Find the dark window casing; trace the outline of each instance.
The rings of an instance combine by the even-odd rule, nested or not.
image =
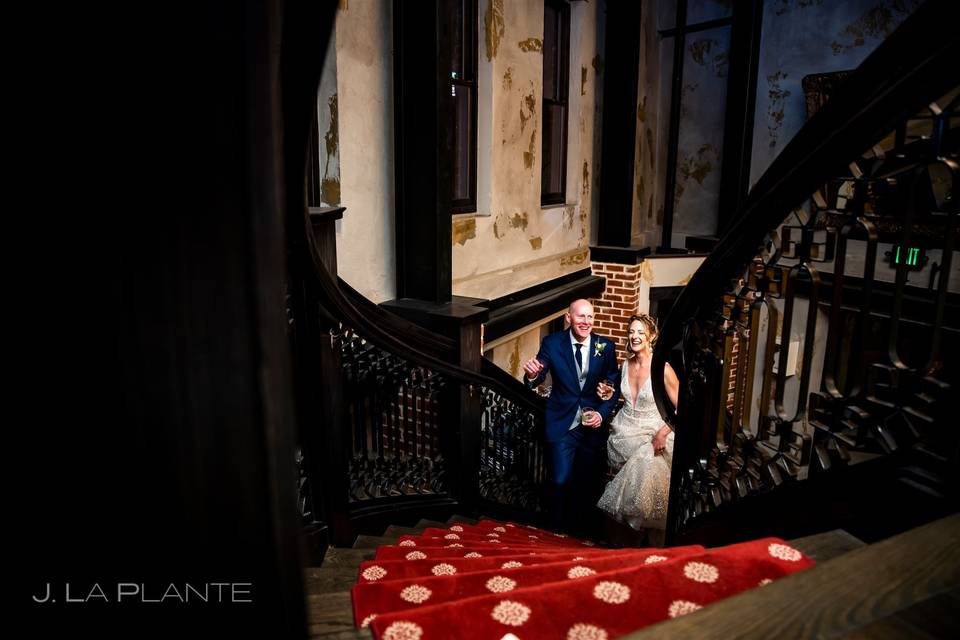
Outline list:
[[[542,160],[541,205],[563,204],[566,199],[567,132],[568,106],[570,9],[568,3],[557,0],[546,0],[544,5],[543,73],[542,128]]]
[[[476,211],[476,195],[477,173],[476,165],[477,145],[477,0],[460,0],[456,3],[451,72],[451,94],[453,101],[453,130],[452,213],[468,213]]]

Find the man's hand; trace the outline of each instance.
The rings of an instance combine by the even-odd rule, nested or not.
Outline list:
[[[532,380],[538,377],[544,368],[543,363],[535,357],[524,362],[523,367],[525,373],[528,380]]]
[[[654,450],[654,455],[661,455],[665,452],[667,436],[672,432],[671,428],[664,424],[658,432],[657,432],[652,441],[652,445]]]
[[[589,409],[583,409],[582,425],[588,428],[596,428],[600,427],[603,421],[601,414],[595,410]]]

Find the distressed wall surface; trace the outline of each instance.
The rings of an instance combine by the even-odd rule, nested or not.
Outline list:
[[[326,206],[339,206],[341,195],[340,166],[339,123],[336,47],[336,34],[333,33],[328,44],[328,52],[325,57],[317,99],[319,151],[318,164],[321,182],[321,203]]]
[[[662,223],[665,157],[670,90],[670,62],[673,54],[657,35],[658,24],[656,3],[649,3],[643,7],[641,21],[641,54],[639,68],[637,118],[637,136],[635,150],[634,190],[631,245],[648,246],[659,244]]]
[[[807,119],[801,80],[806,75],[856,68],[919,4],[922,0],[847,0],[840,2],[821,0],[766,0],[764,10],[751,169],[751,185],[757,180]]]
[[[377,0],[352,0],[340,3],[336,24],[337,78],[337,102],[339,118],[340,203],[347,208],[343,219],[337,224],[338,268],[340,276],[369,299],[379,302],[395,297],[394,187],[393,168],[392,4]],[[321,137],[321,148],[326,142]]]
[[[540,204],[543,7],[538,3],[480,0],[479,11],[478,196],[478,213],[455,217],[453,228],[452,274],[454,295],[494,298],[588,267],[591,201],[593,195],[594,129],[597,77],[594,61],[598,52],[596,35],[598,3],[571,3],[570,66],[566,205],[543,209]]]

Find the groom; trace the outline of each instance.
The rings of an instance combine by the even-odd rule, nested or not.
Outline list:
[[[578,299],[569,306],[565,319],[570,329],[544,337],[538,355],[523,364],[527,387],[534,387],[542,381],[548,372],[552,374],[552,389],[546,404],[546,441],[548,472],[548,495],[551,523],[554,529],[577,536],[592,536],[597,534],[600,522],[599,512],[594,507],[603,487],[607,431],[603,425],[615,405],[616,395],[603,403],[596,394],[598,381],[618,379],[615,345],[608,339],[593,334],[594,308],[587,300]]]

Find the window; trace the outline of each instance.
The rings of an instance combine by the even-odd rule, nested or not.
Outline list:
[[[454,106],[454,151],[452,213],[467,213],[476,211],[477,101],[477,0],[461,0],[455,4],[455,15],[453,41],[453,57],[451,69],[451,90]]]
[[[543,91],[542,112],[543,120],[541,200],[542,205],[561,204],[565,202],[567,151],[567,128],[569,65],[569,5],[559,0],[547,0],[544,5],[543,72]]]

